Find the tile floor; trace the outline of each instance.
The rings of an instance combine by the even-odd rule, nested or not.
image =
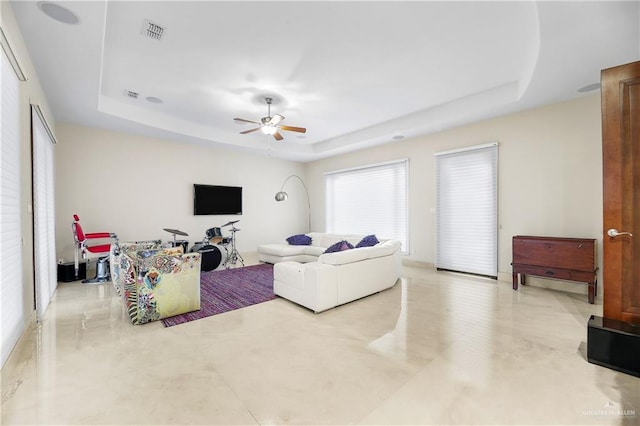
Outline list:
[[[402,279],[390,290],[317,315],[282,299],[169,328],[158,322],[132,327],[111,284],[99,285],[61,283],[42,323],[25,333],[2,371],[2,424],[132,424],[193,424],[216,425],[315,424],[334,425],[357,424],[533,424],[640,425],[640,379],[587,363],[586,358],[586,325],[589,315],[602,313],[602,305],[588,305],[586,296],[526,286],[515,293],[507,283],[405,266]]]

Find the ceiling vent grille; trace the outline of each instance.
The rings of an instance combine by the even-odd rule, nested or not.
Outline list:
[[[147,19],[143,20],[143,27],[142,34],[147,37],[156,40],[161,41],[163,38],[166,31],[166,28]]]
[[[138,99],[139,95],[139,93],[134,91],[129,90],[125,90],[124,92],[127,97],[134,99]]]

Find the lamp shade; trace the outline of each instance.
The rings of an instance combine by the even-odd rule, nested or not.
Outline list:
[[[275,200],[279,202],[281,201],[285,201],[288,197],[288,195],[286,192],[282,191],[275,193]]]

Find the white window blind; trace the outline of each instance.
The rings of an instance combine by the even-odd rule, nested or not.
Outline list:
[[[436,268],[497,277],[497,171],[498,149],[496,143],[457,151],[452,151],[436,154],[437,191]]]
[[[396,239],[401,242],[403,252],[408,252],[408,197],[407,193],[408,183],[408,160],[404,159],[399,161],[328,173],[325,175],[326,187],[326,211],[327,231],[331,233],[374,234],[379,238]]]
[[[56,267],[55,240],[54,172],[53,167],[54,162],[53,143],[45,123],[39,113],[37,106],[32,106],[33,160],[34,227],[35,274],[36,296],[36,311],[38,319],[42,318],[57,286]]]
[[[0,54],[1,59],[0,78],[0,134],[1,138],[0,151],[0,289],[1,319],[1,361],[3,366],[24,329],[26,315],[24,308],[22,269],[22,230],[20,210],[21,203],[20,190],[20,151],[19,82],[5,54]]]

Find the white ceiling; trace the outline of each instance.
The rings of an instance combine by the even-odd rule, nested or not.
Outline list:
[[[304,162],[395,140],[394,136],[414,137],[490,117],[581,96],[577,89],[598,82],[601,69],[640,59],[640,10],[638,1],[616,2],[374,2],[116,1],[56,2],[74,12],[81,21],[76,25],[60,23],[43,14],[36,1],[13,1],[12,7],[56,120],[156,137],[246,150]],[[283,132],[283,142],[258,132],[240,135],[253,125],[233,122],[234,116],[257,121],[267,115],[266,96],[274,97],[272,112],[286,116],[282,124],[308,128],[307,134]],[[167,29],[161,42],[142,35],[145,18]],[[139,93],[138,100],[125,96],[128,90]],[[161,104],[149,102],[147,96],[163,99]]]

